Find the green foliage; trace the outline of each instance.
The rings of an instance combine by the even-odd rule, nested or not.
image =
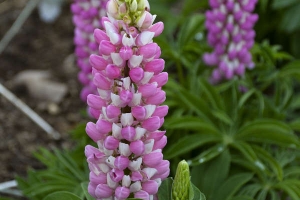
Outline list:
[[[25,179],[17,177],[18,184],[24,195],[33,200],[38,200],[42,199],[49,194],[57,191],[61,191],[70,192],[82,198],[86,196],[87,200],[91,199],[91,197],[88,197],[85,187],[86,182],[88,179],[88,170],[84,154],[83,156],[84,143],[78,143],[76,148],[72,150],[61,150],[55,149],[51,151],[44,148],[40,148],[40,150],[34,154],[37,159],[45,165],[45,169],[36,171],[32,169],[28,171],[27,178]],[[78,137],[78,141],[86,141],[82,138],[87,138],[87,137],[80,124],[73,132],[73,134],[82,134]]]
[[[185,69],[183,74],[177,68],[176,73],[171,73],[171,77],[166,87],[168,103],[170,111],[164,125],[167,130],[168,138],[168,144],[164,152],[165,157],[175,163],[182,159],[187,159],[192,167],[192,180],[204,193],[208,199],[269,199],[276,200],[282,198],[277,194],[281,192],[284,197],[300,198],[297,193],[298,183],[285,177],[287,168],[282,166],[279,159],[275,158],[273,154],[275,150],[299,152],[300,144],[298,133],[300,129],[300,121],[298,117],[298,111],[300,107],[299,95],[294,90],[298,87],[300,63],[287,53],[280,51],[280,46],[272,46],[266,41],[260,44],[256,44],[252,50],[254,60],[257,68],[248,72],[243,79],[235,79],[213,86],[207,81],[210,70],[203,66],[201,59],[203,51],[207,50],[205,44],[197,50],[198,56],[190,56],[181,48],[168,48],[181,53],[179,59],[172,55],[177,54],[167,52],[166,59],[170,59],[170,62],[174,62],[173,66],[181,66]],[[193,46],[196,40],[192,39],[203,29],[194,32],[186,29],[185,35],[189,35],[190,41],[183,42],[185,45],[190,42]],[[180,32],[175,40],[176,47],[180,46]],[[240,91],[241,86],[247,88],[246,92]],[[300,161],[297,156],[292,160],[296,163]],[[174,175],[175,166],[171,166]]]
[[[300,39],[300,19],[299,21],[300,1],[298,0],[259,0],[258,7],[257,11],[259,15],[259,21],[255,27],[257,34],[258,42],[268,37],[272,42],[274,44],[281,44],[285,50],[290,52],[295,56],[299,57],[300,53],[300,49],[298,43]]]
[[[176,200],[180,200],[180,198],[173,198],[172,195],[173,179],[171,178],[166,178],[162,183],[157,194],[158,195],[158,199],[167,200],[171,200],[175,199]],[[206,200],[205,196],[191,181],[190,183],[189,192],[189,197],[185,200]]]
[[[60,199],[69,200],[81,200],[81,198],[69,192],[61,191],[62,192],[58,192],[52,193],[48,195],[44,198],[42,199],[45,200],[56,200]]]

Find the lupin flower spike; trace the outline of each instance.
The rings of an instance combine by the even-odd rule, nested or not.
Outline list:
[[[101,18],[106,15],[106,6],[107,0],[74,0],[74,2],[71,6],[71,10],[73,14],[73,22],[75,26],[75,30],[74,43],[76,47],[75,52],[77,59],[77,64],[80,69],[78,76],[79,81],[82,83],[83,87],[80,94],[80,98],[85,102],[88,94],[93,94],[97,92],[96,88],[92,82],[92,68],[89,62],[89,57],[92,53],[96,53],[98,49],[98,46],[94,39],[93,34],[95,28],[101,28]]]
[[[190,181],[190,174],[189,167],[188,163],[184,160],[183,160],[178,164],[175,177],[173,182],[172,191],[172,200],[187,200],[189,199]]]
[[[110,0],[107,4],[107,17],[103,17],[101,23],[104,30],[96,29],[94,33],[95,40],[99,46],[99,55],[94,54],[90,56],[90,62],[92,66],[93,82],[97,88],[98,94],[89,94],[87,100],[92,116],[97,119],[96,123],[89,122],[86,127],[86,131],[90,138],[98,144],[97,148],[87,145],[85,151],[90,171],[90,182],[88,188],[89,193],[98,200],[124,200],[128,198],[137,198],[145,200],[157,199],[156,194],[161,183],[169,174],[169,161],[163,159],[162,150],[167,142],[165,131],[160,131],[169,107],[160,105],[165,101],[166,94],[161,87],[166,84],[169,75],[162,71],[164,67],[164,60],[160,58],[161,51],[159,46],[153,42],[153,37],[160,35],[165,25],[161,22],[153,24],[155,16],[150,13],[150,7],[147,0]]]
[[[203,59],[206,64],[212,66],[218,66],[213,71],[211,78],[211,83],[217,83],[224,79],[232,79],[236,75],[241,77],[244,75],[246,68],[250,69],[254,68],[254,64],[252,61],[252,57],[249,51],[252,47],[254,43],[255,32],[252,28],[258,19],[258,15],[252,13],[258,0],[210,0],[209,2],[212,10],[206,12],[206,27],[208,30],[208,43],[214,48],[214,52],[204,54]]]

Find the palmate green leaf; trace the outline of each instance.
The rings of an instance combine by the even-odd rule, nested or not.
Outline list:
[[[57,180],[58,183],[64,183],[66,185],[71,185],[73,186],[79,183],[77,181],[76,183],[76,178],[73,177],[75,176],[71,176],[63,171],[62,170],[58,171],[58,169],[51,169],[56,171],[53,171],[45,170],[36,172],[37,175],[44,180]]]
[[[260,117],[263,113],[265,108],[265,101],[264,97],[262,93],[258,91],[256,91],[256,95],[258,99],[259,105],[259,111]]]
[[[278,191],[270,190],[269,191],[269,195],[271,200],[281,200],[280,196],[278,195]]]
[[[199,155],[192,159],[193,160],[187,161],[189,162],[191,166],[198,165],[207,162],[216,157],[226,150],[227,149],[225,145],[223,144],[216,144],[216,145],[203,152]]]
[[[264,190],[266,189],[262,190],[258,193],[258,195],[256,199],[259,200],[266,200],[268,194],[268,190]]]
[[[199,82],[198,80],[201,89],[208,100],[216,110],[224,110],[224,103],[223,103],[221,95],[217,92],[216,88],[214,87],[205,80],[203,79],[199,79]]]
[[[275,144],[279,145],[283,147],[289,147],[291,148],[300,147],[300,142],[299,142],[297,137],[293,134],[292,129],[286,124],[278,120],[268,119],[260,119],[262,120],[257,120],[248,124],[243,126],[238,132],[236,136],[236,139],[250,142],[265,143],[270,144]]]
[[[45,148],[40,148],[39,151],[35,152],[34,155],[37,159],[45,165],[50,168],[54,167],[56,164],[57,159],[55,155],[55,154],[52,153],[52,152]]]
[[[189,192],[189,199],[187,200],[206,200],[206,198],[204,194],[191,182]]]
[[[254,162],[258,160],[256,153],[254,151],[250,145],[245,142],[241,141],[238,141],[238,140],[230,144],[231,146],[241,152],[250,162]]]
[[[293,99],[294,94],[293,89],[292,87],[291,89],[291,85],[286,83],[287,82],[281,83],[282,85],[282,90],[285,92],[281,95],[283,96],[279,106],[279,109],[283,112],[290,106]]]
[[[166,159],[170,159],[188,152],[192,150],[208,143],[221,141],[220,140],[220,136],[214,135],[208,135],[204,133],[205,134],[195,134],[184,137],[174,144],[170,144],[169,146],[170,147],[165,150],[164,155]]]
[[[194,15],[188,18],[185,18],[183,22],[185,22],[184,23],[178,35],[178,40],[177,38],[179,48],[181,48],[183,47],[190,42],[194,40],[196,33],[203,31],[205,18],[203,14],[194,14]]]
[[[230,163],[231,157],[230,159],[230,154],[228,150],[225,150],[218,156],[209,162],[193,167],[191,171],[191,179],[194,184],[204,193],[207,199],[210,199],[213,194],[216,190],[217,191],[220,186],[224,181],[228,175]]]
[[[290,106],[290,109],[295,110],[300,109],[300,95],[299,94],[295,94],[294,92],[293,99],[293,100]]]
[[[254,199],[258,192],[263,189],[263,186],[257,183],[250,183],[246,185],[240,190],[239,194],[242,196],[246,196],[252,199]]]
[[[59,150],[55,150],[54,152],[58,159],[60,163],[64,165],[74,176],[75,177],[81,182],[87,180],[86,174],[81,170],[77,164],[70,155],[65,155],[61,152]]]
[[[237,196],[229,199],[230,200],[256,200],[252,198],[247,196]]]
[[[69,192],[64,191],[60,191],[58,192],[52,193],[46,196],[43,200],[81,200],[81,198]]]
[[[194,130],[200,133],[207,134],[217,135],[221,133],[210,123],[198,117],[188,116],[181,116],[179,117],[175,117],[167,118],[164,124],[164,126],[168,129],[175,129]]]
[[[300,131],[300,119],[297,119],[289,123],[289,125],[291,128],[292,129],[295,131]]]
[[[94,200],[94,199],[88,192],[88,182],[83,182],[82,184],[81,182],[81,187],[84,193],[86,200]]]
[[[159,187],[157,195],[158,195],[158,199],[167,200],[172,200],[172,187],[173,179],[169,177],[170,178],[168,178],[163,181],[162,182],[160,187]]]
[[[255,152],[251,146],[245,142],[241,141],[237,141],[230,144],[231,146],[239,151],[240,151],[241,154],[245,156],[244,157],[255,165],[257,165],[261,168],[265,168],[264,167],[260,165],[257,156]]]
[[[178,107],[182,107],[189,111],[193,111],[195,113],[204,120],[208,122],[212,121],[212,118],[211,111],[207,102],[202,99],[199,95],[200,94],[194,94],[181,87],[180,85],[173,82],[174,81],[168,81],[170,82],[168,87],[176,88],[173,93],[169,93],[167,94],[169,98],[172,98],[177,101]],[[180,95],[177,94],[180,93]]]
[[[233,120],[226,114],[226,112],[219,110],[212,110],[211,112],[213,116],[221,122],[222,122],[228,125],[232,125],[233,124]]]
[[[264,149],[258,146],[254,145],[252,145],[253,151],[254,149],[258,156],[258,157],[270,166],[277,178],[277,180],[281,181],[283,178],[283,170],[279,163],[274,159],[272,155],[270,155],[270,153]]]
[[[287,194],[288,194],[291,199],[300,199],[300,193],[299,180],[287,179],[274,185],[274,189],[275,188],[282,190]]]
[[[300,177],[300,167],[298,166],[292,166],[290,167],[285,169],[284,171],[285,173],[284,172],[284,177],[286,178],[290,177],[291,178],[295,178]]]
[[[59,191],[73,191],[74,189],[75,188],[71,185],[66,185],[63,183],[59,183],[56,181],[49,181],[45,183],[37,183],[30,185],[30,187],[23,189],[23,193],[31,196],[35,196],[43,194],[48,194],[52,192]]]
[[[241,174],[237,174],[230,177],[223,183],[213,195],[211,199],[212,200],[219,200],[221,199],[228,200],[245,184],[253,177],[253,174],[251,173],[239,173]]]
[[[257,89],[253,88],[252,89],[248,91],[244,94],[243,95],[240,99],[238,103],[238,107],[240,108],[244,106],[244,105],[251,96],[255,94],[256,90]]]
[[[255,172],[255,173],[260,179],[264,179],[266,174],[265,175],[265,171],[263,171],[259,168],[255,164],[254,162],[250,162],[250,161],[244,158],[244,156],[239,156],[233,155],[231,159],[231,161],[232,163],[245,169],[248,171]]]
[[[279,72],[278,77],[283,78],[291,76],[300,75],[300,60],[296,60],[291,62],[290,62],[282,68]]]
[[[294,59],[294,57],[288,53],[286,52],[275,52],[274,55],[277,60],[290,60]]]

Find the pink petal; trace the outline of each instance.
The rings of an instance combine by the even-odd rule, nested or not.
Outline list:
[[[151,117],[147,119],[142,122],[142,127],[151,132],[154,131],[156,131],[160,126],[160,118],[156,116],[152,117]]]
[[[100,184],[96,187],[95,196],[98,198],[109,198],[111,195],[112,197],[113,191],[108,185],[104,184]]]

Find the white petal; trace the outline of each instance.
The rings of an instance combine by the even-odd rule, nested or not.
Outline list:
[[[150,115],[151,117],[154,112],[156,108],[156,105],[147,105],[145,106],[144,106],[147,112],[146,113],[146,118],[145,116],[146,119],[150,117]]]
[[[127,157],[131,155],[132,152],[131,152],[128,144],[123,143],[119,143],[119,150],[120,154]]]
[[[152,25],[155,20],[157,16],[158,15],[152,15]]]
[[[131,82],[130,77],[125,77],[127,78],[123,78],[123,85],[122,86],[127,90],[131,89],[130,88],[130,86]]]
[[[144,20],[145,22],[146,13],[144,12],[143,14],[137,22],[137,26],[140,28],[143,24]]]
[[[158,187],[160,187],[161,183],[162,183],[161,178],[158,178],[154,180],[158,183]]]
[[[121,115],[121,122],[122,126],[131,126],[133,123],[133,119],[134,121],[132,114],[130,113],[125,113]]]
[[[111,57],[114,64],[118,66],[119,66],[123,63],[123,59],[121,57],[119,53],[111,53]]]
[[[106,155],[110,156],[113,155],[114,151],[113,150],[109,150],[105,148],[102,149],[104,149],[103,153]]]
[[[104,140],[98,140],[97,143],[98,147],[100,151],[100,152],[104,152],[103,141]],[[100,119],[102,119],[101,117]]]
[[[131,180],[129,175],[124,175],[122,181],[122,186],[127,187],[129,187],[131,183]]]
[[[142,84],[144,84],[148,83],[151,78],[153,77],[154,73],[152,72],[145,72],[144,75],[143,79],[141,81]]]
[[[152,178],[157,172],[158,171],[154,168],[145,168],[141,171],[145,172],[149,180],[150,178],[151,180],[151,176]]]
[[[107,173],[107,184],[110,188],[114,189],[118,187],[117,186],[120,184],[118,182],[114,182],[110,177],[109,173]]]
[[[139,140],[144,136],[147,131],[146,129],[140,127],[136,127],[135,130],[136,130],[136,134],[134,138],[134,140]]]
[[[122,102],[119,95],[117,95],[113,93],[111,93],[110,96],[111,96],[112,104],[115,106],[119,106]]]
[[[154,143],[154,139],[150,139],[150,140],[145,141],[145,149],[144,154],[150,154],[148,153],[152,152],[153,147]]]
[[[121,133],[121,128],[122,130],[121,125],[122,124],[117,124],[113,123],[112,128],[112,133],[113,137],[115,137],[117,139],[121,139],[122,138]]]
[[[110,156],[106,159],[107,166],[108,165],[112,168],[114,168],[114,164],[115,158],[116,157]]]
[[[129,105],[131,107],[138,105],[140,105],[142,96],[141,93],[134,93],[133,96],[133,98]]]
[[[143,59],[143,56],[139,55],[133,55],[129,60],[130,65],[134,68],[139,66],[141,63]]]
[[[125,47],[126,46],[130,47],[134,45],[134,40],[130,34],[128,38],[128,36],[125,32],[122,38],[122,43]]]
[[[97,90],[99,94],[99,96],[103,99],[107,100],[108,99],[110,94],[110,90],[104,90],[97,88]]]
[[[136,182],[130,185],[130,192],[133,193],[140,191],[142,188],[140,181],[136,181]]]
[[[118,43],[119,39],[119,34],[117,33],[112,32],[108,34],[109,37],[112,44],[114,44]]]
[[[131,161],[128,167],[130,170],[135,171],[139,170],[141,167],[142,162],[142,158],[140,157],[136,160]]]
[[[117,28],[111,23],[107,21],[104,21],[104,26],[107,34],[115,32],[113,33],[117,33]]]
[[[109,166],[105,164],[101,163],[103,164],[99,164],[99,167],[103,173],[108,173],[110,170]]]
[[[88,165],[89,163],[89,167],[93,173],[97,175],[98,176],[101,172],[102,174],[102,172],[98,170],[98,169],[94,163],[89,162]]]
[[[141,33],[141,40],[140,38],[142,45],[145,45],[151,42],[152,42],[152,40],[155,34],[154,32],[146,31],[145,31]]]
[[[104,118],[104,119],[108,119],[107,115],[106,114],[106,107],[102,107],[102,114]]]

